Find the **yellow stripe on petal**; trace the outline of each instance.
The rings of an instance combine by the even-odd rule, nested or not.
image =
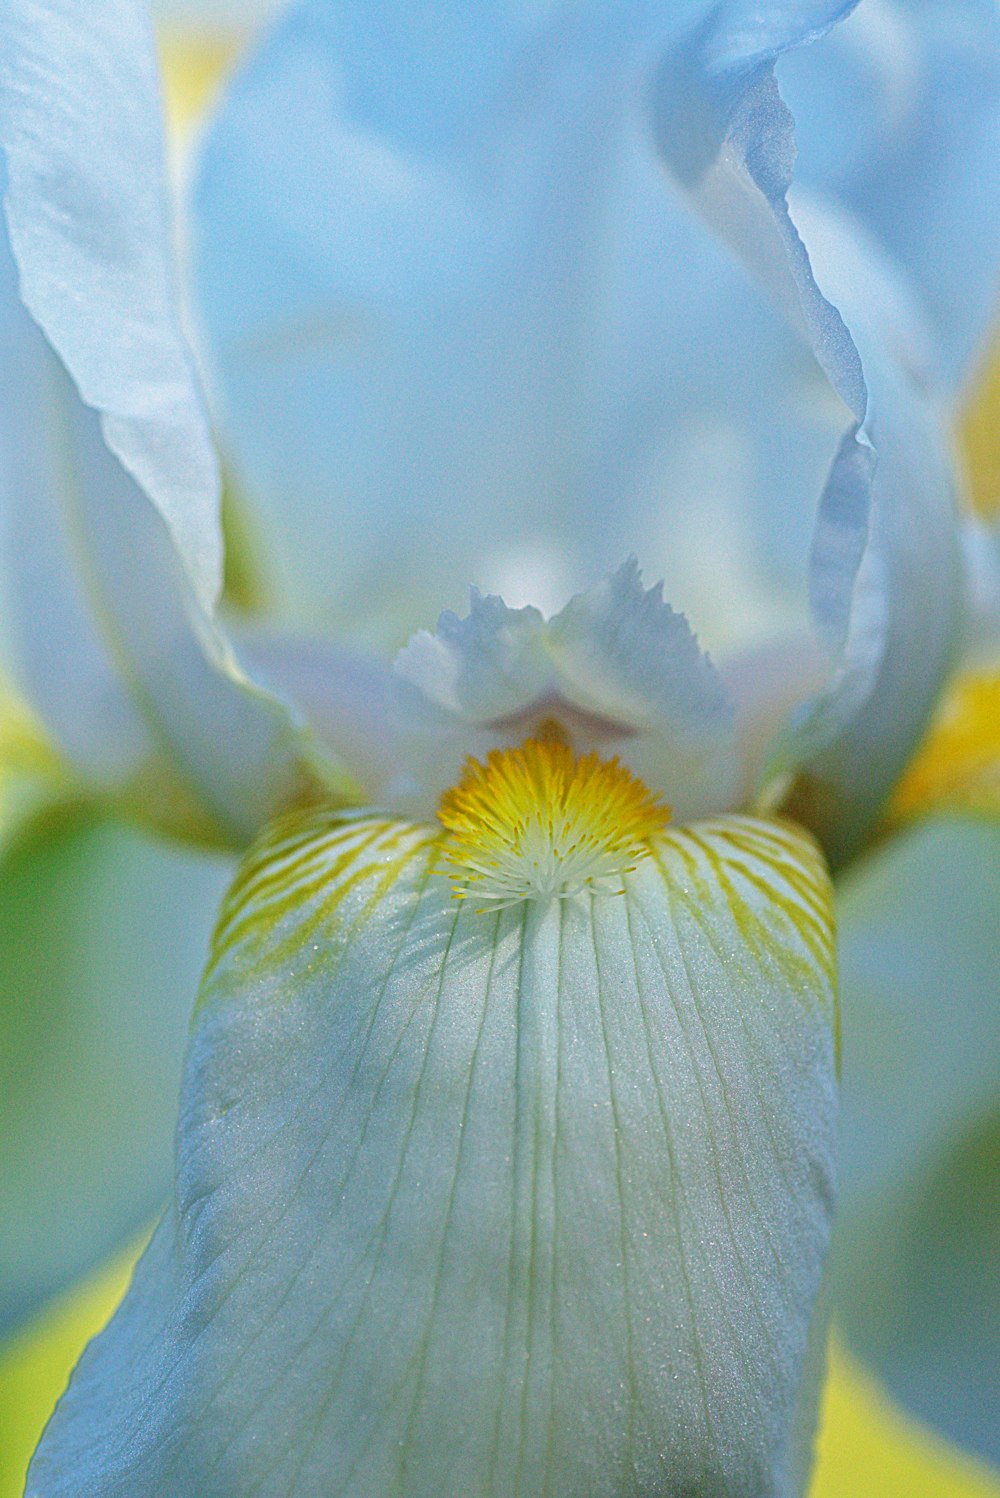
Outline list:
[[[949,689],[924,741],[899,784],[889,808],[888,821],[896,824],[933,811],[948,811],[981,815],[1000,813],[1000,675],[991,672],[964,675]]]
[[[114,1322],[87,1352],[32,1464],[32,1498],[108,1498],[117,1493],[369,1493],[424,1498],[471,1494],[800,1494],[819,1374],[810,1333],[832,1218],[836,1129],[830,894],[821,856],[794,827],[735,816],[655,832],[618,895],[528,899],[485,915],[452,895],[447,876],[449,831],[377,816],[316,811],[282,820],[249,855],[226,902],[190,1042],[181,1102],[175,1195]]]
[[[685,906],[696,921],[723,893],[743,947],[743,958],[765,966],[775,963],[785,980],[795,985],[803,997],[815,998],[822,1006],[833,1009],[836,971],[831,884],[822,854],[810,835],[792,823],[730,815],[668,830],[653,847],[653,856],[670,888],[674,900]]]
[[[876,1381],[845,1353],[834,1337],[831,1341],[828,1377],[823,1400],[816,1464],[808,1498],[1000,1498],[1000,1478],[899,1411]]]
[[[306,808],[276,820],[247,855],[221,909],[205,978],[210,978],[222,963],[238,959],[243,969],[263,972],[293,961],[321,933],[326,953],[332,943],[347,942],[355,924],[366,919],[382,897],[414,862],[424,857],[441,836],[438,829],[369,813],[360,815],[331,808]],[[346,923],[342,920],[344,906],[360,892],[362,896],[360,911],[354,899]]]

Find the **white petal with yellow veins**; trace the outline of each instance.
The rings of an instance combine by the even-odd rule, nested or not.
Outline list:
[[[85,1355],[33,1464],[30,1496],[257,1498],[650,1495],[780,1498],[801,1492],[817,1368],[802,1376],[832,1207],[836,1100],[831,918],[826,874],[811,842],[780,824],[733,817],[664,832],[624,880],[624,893],[530,900],[486,914],[455,898],[445,874],[447,834],[411,823],[318,814],[281,824],[247,862],[225,906],[195,1022],[182,1102],[175,1197],[118,1315]]]

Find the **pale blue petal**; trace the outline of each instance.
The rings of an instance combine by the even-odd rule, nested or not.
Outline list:
[[[830,652],[832,676],[808,712],[800,715],[786,758],[809,776],[794,810],[815,829],[836,861],[845,858],[862,838],[920,735],[952,657],[964,597],[944,407],[933,383],[932,344],[906,283],[886,254],[828,202],[799,195],[788,209],[794,157],[794,123],[776,88],[776,58],[847,13],[852,6],[776,6],[765,23],[747,25],[741,5],[721,5],[665,62],[658,88],[658,121],[665,155],[699,213],[731,243],[787,318],[813,347],[817,360],[855,418],[835,458],[818,513],[811,558],[810,593],[819,640]]]
[[[138,803],[143,814],[200,836],[246,841],[283,800],[303,789],[307,752],[290,713],[244,678],[211,619],[220,561],[215,462],[197,388],[178,326],[163,176],[158,84],[148,24],[140,5],[37,5],[17,0],[0,21],[0,174],[10,235],[0,235],[0,345],[6,394],[0,424],[0,637],[5,667],[78,772],[92,785]]]
[[[0,333],[8,393],[0,420],[0,561],[3,571],[2,629],[5,666],[73,766],[91,786],[110,794],[141,797],[149,816],[201,835],[245,842],[301,783],[303,750],[287,710],[246,681],[212,623],[197,608],[163,519],[106,446],[96,414],[83,404],[65,371],[13,295],[0,249]]]
[[[893,1394],[917,1415],[962,1445],[1000,1461],[995,1392],[1000,1382],[1000,1177],[1000,1115],[1000,829],[994,823],[930,822],[896,840],[855,871],[843,887],[838,909],[843,1027],[842,1183],[835,1282],[837,1315],[852,1348],[884,1377]]]
[[[804,809],[839,858],[857,843],[910,750],[936,693],[961,605],[948,455],[935,379],[935,340],[897,264],[827,203],[802,237],[786,200],[794,155],[793,123],[774,82],[778,57],[821,36],[853,10],[850,3],[657,7],[545,9],[517,22],[483,7],[405,12],[306,1],[292,9],[233,88],[207,149],[200,187],[201,289],[236,467],[262,509],[283,610],[391,642],[459,597],[468,581],[547,610],[602,572],[609,554],[634,552],[715,652],[806,623],[809,604],[830,663],[828,685],[783,745],[787,767],[804,764],[821,793]],[[812,271],[826,243],[847,245],[852,284]],[[925,607],[915,607],[914,577],[933,579]]]
[[[714,665],[702,651],[686,620],[663,601],[661,584],[645,590],[634,558],[588,591],[575,596],[549,621],[535,608],[509,609],[499,597],[473,594],[468,617],[442,614],[436,632],[419,631],[398,656],[393,669],[392,713],[398,758],[411,780],[394,788],[393,803],[422,814],[432,814],[441,793],[459,779],[467,755],[484,758],[493,748],[516,745],[554,721],[576,753],[616,754],[658,795],[666,798],[679,820],[730,809],[738,797],[734,709]]]
[[[841,566],[843,527],[860,520],[865,484],[839,489],[840,509],[832,504],[834,484],[826,496],[814,545],[812,579],[816,618],[823,621],[825,601],[850,603],[841,638],[841,670],[798,726],[794,756],[806,761],[814,785],[819,785],[808,819],[835,860],[848,856],[875,818],[916,745],[960,647],[967,598],[948,420],[934,389],[928,387],[915,313],[876,244],[866,243],[829,208],[798,199],[795,210],[807,233],[818,278],[840,306],[864,359],[868,391],[864,432],[875,458],[868,491],[867,547],[850,593]],[[827,640],[837,645],[836,610]]]
[[[140,0],[89,0],[84,8],[73,0],[8,0],[0,17],[0,150],[5,161],[4,208],[23,301],[69,370],[85,404],[98,413],[107,444],[160,511],[202,605],[210,609],[220,587],[222,554],[216,464],[202,403],[178,321],[166,182],[157,62],[147,10]]]
[[[938,374],[955,384],[965,375],[1000,307],[1000,13],[992,0],[866,0],[851,17],[816,45],[788,56],[777,66],[781,89],[797,120],[797,180],[834,198],[897,258],[917,287],[934,328]]]
[[[367,652],[347,650],[329,641],[305,636],[277,634],[243,625],[232,630],[232,642],[239,661],[253,681],[296,709],[312,735],[353,785],[352,799],[381,805],[398,768],[390,701],[392,677],[390,667],[384,660]]]
[[[794,163],[794,121],[779,95],[774,75],[775,61],[785,52],[812,41],[851,12],[858,0],[813,0],[812,4],[780,3],[769,6],[766,14],[740,0],[723,0],[683,42],[668,53],[656,83],[655,122],[664,155],[700,213],[742,257],[793,328],[800,332],[849,410],[860,422],[865,412],[866,394],[860,358],[837,310],[822,295],[812,275],[808,254],[788,211],[786,199]]]
[[[814,508],[847,419],[811,356],[671,187],[652,135],[648,99],[661,47],[701,6],[641,7],[629,18],[601,7],[534,7],[518,19],[489,7],[318,5],[296,5],[231,90],[207,144],[198,196],[200,283],[226,434],[238,470],[260,510],[283,612],[398,644],[446,605],[460,609],[469,583],[550,612],[632,550],[714,648],[806,613],[805,568]]]
[[[169,1192],[172,1136],[186,1031],[217,904],[231,872],[230,860],[172,848],[94,813],[66,810],[36,821],[0,856],[0,1331],[5,1331],[141,1230],[158,1210]]]
[[[692,1498],[798,1498],[805,1485],[817,1376],[814,1308],[829,1223],[836,1105],[828,884],[813,846],[777,825],[730,818],[675,832],[628,877],[625,895],[529,904],[486,917],[456,903],[434,868],[436,834],[408,824],[316,817],[282,824],[246,865],[225,907],[192,1036],[179,1125],[176,1196],[115,1319],[84,1355],[32,1465],[28,1495],[149,1498],[335,1498],[685,1493]]]

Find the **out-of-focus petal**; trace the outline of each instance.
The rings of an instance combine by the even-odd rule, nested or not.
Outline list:
[[[98,413],[107,445],[160,512],[203,607],[212,608],[220,586],[222,558],[216,463],[202,403],[178,322],[166,191],[157,61],[146,9],[134,0],[93,0],[84,9],[70,0],[9,0],[0,19],[0,148],[5,162],[4,209],[23,302],[70,372],[85,404]]]
[[[137,1257],[148,1235],[142,1238],[44,1307],[31,1322],[0,1342],[0,1498],[22,1498],[31,1454],[85,1344],[103,1328],[124,1295]]]
[[[72,795],[76,788],[72,772],[53,747],[35,717],[17,697],[6,688],[0,678],[0,839],[9,840],[41,810]]]
[[[978,514],[986,521],[1000,522],[1000,348],[995,347],[962,412],[962,434],[973,503]]]
[[[536,608],[509,609],[499,597],[473,596],[468,617],[442,614],[436,634],[421,630],[400,653],[394,668],[393,714],[399,759],[413,779],[413,808],[432,813],[441,792],[457,780],[467,755],[483,758],[496,746],[514,745],[554,724],[578,753],[616,754],[683,818],[730,809],[738,787],[733,709],[719,675],[700,648],[685,619],[664,603],[661,585],[645,591],[633,559],[587,592],[577,595],[548,622]]]
[[[934,813],[959,813],[1000,815],[1000,676],[995,672],[963,673],[948,689],[928,733],[894,793],[886,815],[890,825]]]
[[[148,21],[140,4],[47,5],[15,0],[0,20],[0,178],[9,233],[0,236],[0,344],[6,393],[0,427],[0,555],[3,571],[0,635],[6,667],[81,777],[138,805],[143,814],[202,837],[245,842],[313,771],[289,712],[244,678],[211,619],[221,559],[216,466],[201,401],[178,324],[158,111],[159,93]]]
[[[40,819],[4,847],[0,871],[0,1063],[0,1328],[7,1330],[130,1236],[158,1209],[169,1188],[172,1132],[186,1028],[218,901],[232,867],[224,858],[163,847],[151,838],[89,812],[64,809]]]
[[[995,1392],[1000,1373],[997,1143],[1000,1070],[1000,827],[994,822],[930,820],[911,829],[859,866],[843,886],[839,909],[843,1028],[843,1190],[838,1226],[834,1303],[849,1344],[882,1376],[901,1403],[961,1445],[998,1459]]]
[[[877,1493],[879,1498],[1000,1498],[1000,1477],[907,1416],[887,1395],[883,1387],[848,1354],[836,1336],[831,1341],[818,1440],[816,1465],[809,1498],[858,1498]]]
[[[779,85],[797,121],[797,180],[838,203],[892,254],[915,285],[933,328],[936,372],[951,387],[965,377],[1000,306],[1000,276],[996,248],[1000,235],[1000,13],[992,0],[865,0],[846,21],[812,46],[786,55],[778,64]]]
[[[261,511],[284,613],[399,643],[446,605],[459,609],[468,584],[550,611],[602,573],[609,557],[634,552],[715,648],[806,617],[805,573],[813,509],[848,417],[810,355],[716,239],[689,213],[664,170],[650,124],[650,87],[663,43],[702,9],[700,5],[651,6],[626,16],[620,8],[552,6],[518,13],[466,7],[336,5],[295,5],[230,90],[207,145],[198,198],[201,303],[219,381],[222,419],[239,473]]]
[[[822,1359],[822,1329],[812,1317],[830,1216],[836,1100],[829,888],[816,848],[792,829],[736,817],[669,832],[627,878],[625,896],[578,896],[477,916],[434,872],[442,835],[408,823],[316,816],[279,825],[248,860],[224,908],[194,1028],[181,1113],[176,1196],[114,1321],[84,1356],[33,1462],[29,1495],[157,1493],[361,1494],[677,1492],[750,1498],[803,1493]]]

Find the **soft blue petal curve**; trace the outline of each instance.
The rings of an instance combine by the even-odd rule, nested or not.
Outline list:
[[[842,1190],[834,1260],[835,1310],[847,1340],[912,1412],[964,1446],[1000,1461],[994,1401],[1000,1374],[1000,1240],[997,1208],[1000,1125],[1000,826],[968,820],[928,822],[907,832],[857,867],[841,888],[838,907],[843,1033]]]
[[[203,607],[213,606],[221,583],[222,552],[216,462],[198,386],[179,325],[166,178],[158,69],[148,12],[138,0],[9,0],[0,19],[0,152],[5,160],[4,209],[22,300],[72,375],[84,403],[99,414],[106,443],[160,511]]]
[[[97,415],[84,404],[63,366],[13,293],[13,264],[0,243],[0,351],[9,391],[0,416],[0,563],[3,575],[0,633],[5,668],[81,778],[98,791],[131,800],[142,815],[197,835],[239,844],[251,838],[278,805],[302,786],[304,750],[295,718],[277,700],[249,682],[214,623],[199,607],[164,520],[106,445]]]
[[[794,812],[819,834],[830,856],[839,862],[855,849],[904,765],[929,715],[955,650],[964,597],[944,401],[935,383],[930,339],[908,283],[886,253],[827,200],[790,194],[795,153],[794,120],[778,91],[774,68],[779,57],[830,29],[852,6],[776,6],[766,22],[747,24],[742,5],[721,5],[666,57],[657,86],[657,121],[664,154],[695,208],[739,254],[793,327],[800,331],[854,419],[833,462],[818,511],[810,565],[810,595],[818,638],[830,653],[831,677],[810,708],[799,713],[785,755],[807,778]]]
[[[960,602],[949,458],[932,329],[900,263],[831,197],[800,234],[805,213],[786,201],[794,155],[793,122],[774,81],[778,59],[828,33],[852,13],[852,3],[639,6],[626,12],[554,4],[526,13],[429,5],[417,12],[303,0],[286,14],[230,91],[207,145],[198,190],[199,279],[225,430],[239,473],[262,512],[282,611],[394,644],[462,597],[468,582],[547,611],[606,571],[610,549],[634,553],[715,654],[806,624],[809,606],[830,661],[829,683],[782,748],[823,784],[808,814],[837,858],[855,846],[920,731],[949,655]],[[854,282],[814,272],[829,241],[828,264],[847,246]],[[933,579],[926,609],[913,608],[915,575]]]
[[[439,871],[440,832],[395,820],[315,814],[279,823],[248,859],[224,906],[192,1034],[181,1107],[175,1197],[114,1320],[86,1353],[33,1461],[27,1494],[197,1498],[406,1498],[685,1494],[687,1498],[799,1498],[805,1489],[824,1340],[815,1307],[832,1204],[836,1098],[830,887],[815,845],[788,826],[732,817],[671,830],[626,877],[623,895],[534,902],[487,916],[455,901]]]
[[[0,557],[3,569],[0,638],[5,667],[85,783],[124,800],[141,815],[200,838],[245,843],[279,806],[331,769],[292,709],[252,684],[240,667],[213,617],[221,560],[216,462],[197,381],[180,327],[165,175],[157,66],[148,17],[139,0],[98,0],[93,6],[14,0],[0,18],[0,181],[8,230],[0,238],[0,345],[6,394],[0,422]]]
[[[231,871],[230,859],[171,847],[92,811],[64,807],[37,817],[0,854],[0,1332],[24,1320],[45,1300],[135,1236],[159,1209],[169,1190],[173,1127],[187,1026],[217,906]]]
[[[1000,240],[1000,14],[992,0],[868,0],[818,45],[788,55],[777,64],[781,90],[798,122],[796,179],[840,203],[901,264],[916,287],[935,333],[936,369],[948,384],[956,386],[969,371],[1000,308],[997,244]]]

